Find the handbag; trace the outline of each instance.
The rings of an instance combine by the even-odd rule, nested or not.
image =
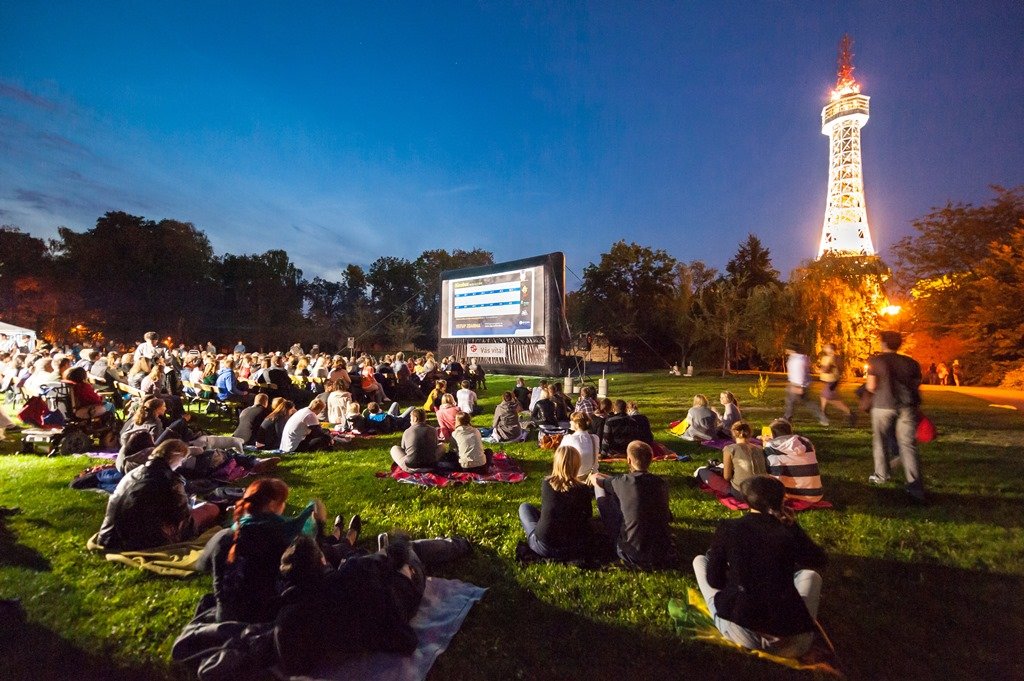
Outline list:
[[[918,411],[918,422],[916,432],[916,438],[919,443],[927,443],[933,441],[937,435],[937,431],[934,422],[922,412]]]

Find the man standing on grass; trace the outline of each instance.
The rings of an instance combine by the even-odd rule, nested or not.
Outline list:
[[[866,388],[872,395],[871,415],[873,438],[874,471],[868,481],[879,486],[890,479],[890,465],[898,459],[902,463],[907,482],[906,489],[912,499],[923,503],[925,496],[916,439],[918,416],[921,399],[919,387],[922,380],[920,365],[910,357],[897,352],[902,343],[901,334],[895,331],[881,331],[882,352],[869,358],[866,382]]]
[[[815,401],[809,399],[810,373],[810,366],[808,357],[792,346],[786,348],[785,352],[787,357],[786,363],[788,382],[786,394],[784,419],[792,423],[795,408],[798,403],[804,404],[824,427],[830,423]]]

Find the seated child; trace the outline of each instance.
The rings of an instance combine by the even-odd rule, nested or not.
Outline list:
[[[784,419],[777,419],[769,425],[773,437],[764,443],[764,451],[767,461],[768,473],[781,481],[785,487],[785,495],[787,499],[815,502],[822,500],[823,491],[818,462],[813,445],[809,440],[801,436],[793,434],[792,425]]]

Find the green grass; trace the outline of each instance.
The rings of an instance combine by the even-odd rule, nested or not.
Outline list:
[[[817,445],[827,496],[837,509],[801,514],[800,522],[829,552],[820,617],[837,645],[841,662],[851,678],[1023,678],[1019,647],[1024,638],[1024,513],[1024,463],[1021,458],[1022,416],[961,395],[930,390],[925,407],[940,429],[939,439],[923,448],[923,467],[933,503],[925,508],[907,505],[901,487],[870,488],[870,434],[867,426],[822,428],[801,413],[796,426]],[[550,455],[531,443],[507,447],[529,473],[526,483],[427,490],[372,476],[389,464],[387,449],[399,436],[359,440],[343,451],[288,456],[279,473],[292,487],[292,508],[315,496],[324,499],[330,513],[362,514],[367,535],[400,527],[417,537],[461,533],[475,542],[477,552],[445,573],[490,588],[430,675],[432,679],[760,678],[807,676],[716,647],[676,638],[666,615],[666,602],[694,584],[688,559],[706,549],[716,522],[733,514],[694,488],[691,473],[714,452],[661,433],[658,437],[676,451],[692,454],[693,463],[657,462],[653,469],[671,484],[674,535],[684,561],[677,571],[639,575],[614,566],[595,571],[548,564],[519,567],[512,557],[521,533],[515,510],[521,501],[539,502],[539,481],[548,469]],[[85,551],[84,541],[101,523],[106,496],[67,488],[68,481],[90,462],[85,459],[14,455],[14,443],[1,442],[0,505],[21,507],[0,536],[0,598],[22,598],[31,625],[0,645],[0,678],[176,678],[169,660],[169,647],[209,584],[207,578],[173,581],[109,563]],[[754,377],[681,379],[660,375],[616,375],[611,382],[612,397],[636,397],[656,428],[682,416],[694,392],[716,395],[725,386],[739,395],[747,418],[759,426],[782,411],[782,385],[775,382],[762,402],[743,400]],[[494,376],[482,403],[488,413],[512,379]]]

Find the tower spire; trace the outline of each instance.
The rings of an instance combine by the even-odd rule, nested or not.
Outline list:
[[[833,101],[846,94],[859,93],[860,87],[854,76],[853,55],[852,48],[853,42],[848,34],[844,34],[839,44],[837,60],[837,79],[835,87],[832,92]]]

